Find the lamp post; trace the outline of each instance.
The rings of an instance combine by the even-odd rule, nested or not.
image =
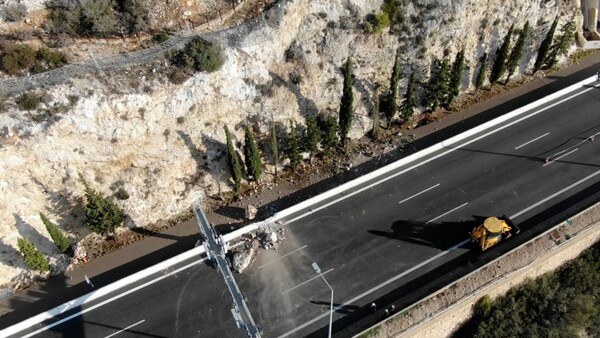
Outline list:
[[[333,305],[333,299],[334,291],[321,272],[321,270],[315,261],[314,263],[313,261],[312,266],[315,272],[319,274],[331,291],[330,308],[329,328],[328,337],[331,338],[332,336],[332,325]]]

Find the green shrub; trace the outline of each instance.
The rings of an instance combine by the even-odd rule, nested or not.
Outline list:
[[[168,40],[170,38],[169,34],[165,31],[161,31],[153,36],[152,40],[156,43],[159,44],[163,42]]]
[[[124,215],[120,208],[114,203],[108,200],[90,186],[81,174],[80,179],[84,185],[85,189],[86,203],[84,207],[85,223],[93,232],[106,236],[105,235],[113,233],[115,229],[123,223],[124,219]]]
[[[485,295],[477,301],[474,307],[474,315],[478,317],[479,318],[483,318],[488,316],[491,311],[493,303],[493,301],[489,295]]]
[[[26,93],[16,98],[16,102],[19,108],[23,110],[36,110],[41,102],[41,97],[37,95],[28,93]]]
[[[385,28],[389,27],[391,22],[389,16],[386,12],[381,11],[373,15],[367,15],[364,28],[367,33],[381,33]]]
[[[172,61],[177,67],[185,69],[192,69],[196,71],[200,71],[213,72],[219,70],[223,65],[225,60],[221,46],[217,44],[214,44],[200,38],[195,38],[187,44],[184,49],[175,54]]]
[[[45,65],[50,69],[55,68],[62,66],[67,63],[67,59],[66,55],[59,51],[55,51],[47,48],[40,48],[36,54],[36,60]]]
[[[42,213],[40,213],[41,219],[52,239],[59,251],[70,256],[73,256],[73,250],[71,245],[71,241],[63,234],[57,226],[53,223]]]
[[[49,271],[50,267],[47,259],[31,242],[26,239],[22,238],[18,238],[17,243],[18,248],[22,255],[27,266],[28,266],[32,269],[44,272]]]
[[[1,63],[3,72],[4,71],[11,75],[16,75],[23,71],[31,68],[35,64],[36,53],[34,49],[28,45],[24,44],[16,43],[17,44],[12,44],[6,47],[2,54]]]

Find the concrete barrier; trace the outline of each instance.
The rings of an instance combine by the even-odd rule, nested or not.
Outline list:
[[[576,90],[597,79],[593,76],[536,101],[503,115],[469,130],[392,163],[321,194],[308,199],[296,205],[278,212],[272,217],[264,221],[252,224],[222,236],[227,243],[243,235],[256,230],[265,224],[272,224],[299,211],[309,208],[346,191],[382,176],[407,164],[416,161],[444,148],[455,144],[479,133],[497,126],[509,120]],[[12,335],[63,313],[116,291],[168,268],[183,260],[188,259],[197,255],[199,259],[204,252],[204,248],[200,246],[124,278],[83,296],[73,300],[0,331],[0,337]]]

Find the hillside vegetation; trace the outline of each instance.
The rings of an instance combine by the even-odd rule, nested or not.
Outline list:
[[[485,296],[476,304],[473,317],[452,335],[455,337],[476,337],[480,338],[499,337],[600,337],[600,243],[597,243],[578,258],[566,264],[555,272],[546,274],[534,280],[530,280],[518,288],[514,288],[504,296],[492,301],[489,296]]]

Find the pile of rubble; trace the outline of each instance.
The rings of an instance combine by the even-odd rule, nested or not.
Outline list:
[[[241,241],[232,246],[236,248],[232,252],[233,254],[231,259],[233,269],[239,273],[245,270],[252,262],[257,255],[259,250],[277,250],[278,245],[284,238],[285,230],[282,228],[277,229],[272,225],[270,226],[266,226],[254,232],[249,233],[241,237]]]

